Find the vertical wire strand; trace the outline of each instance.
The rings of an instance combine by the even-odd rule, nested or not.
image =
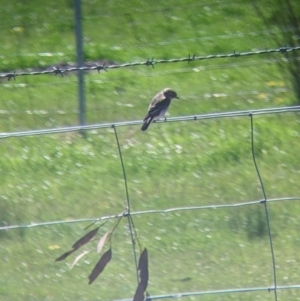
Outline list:
[[[137,256],[135,246],[136,242],[135,241],[135,236],[133,232],[134,231],[133,227],[134,227],[130,213],[130,202],[129,195],[127,178],[122,154],[120,145],[116,128],[115,126],[112,126],[114,130],[116,141],[117,143],[120,160],[123,173],[124,182],[126,195],[127,207],[127,216],[128,224],[132,242],[134,260],[135,264],[136,270],[137,283],[139,283],[138,267],[137,260]]]
[[[134,237],[136,237],[136,241],[137,241],[139,248],[141,254],[142,250],[142,247],[138,238],[136,228],[133,221],[132,215],[131,214],[129,215],[131,222],[132,228],[134,233]]]
[[[276,268],[274,251],[270,225],[268,208],[267,205],[267,199],[265,190],[264,186],[258,167],[256,160],[255,154],[254,141],[254,131],[253,114],[251,113],[248,115],[250,116],[251,124],[251,146],[253,162],[259,179],[262,191],[264,198],[263,202],[265,210],[267,225],[268,229],[269,241],[270,245],[271,253],[273,268],[274,289],[274,295],[275,301],[277,301],[277,285]]]

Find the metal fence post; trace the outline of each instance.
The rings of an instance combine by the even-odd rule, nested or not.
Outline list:
[[[81,16],[81,0],[74,0],[74,8],[75,26],[76,48],[76,50],[77,64],[79,68],[84,66],[83,49],[82,27]],[[85,125],[85,105],[84,82],[84,71],[82,70],[78,70],[77,77],[78,75],[78,91],[79,113],[79,125]]]

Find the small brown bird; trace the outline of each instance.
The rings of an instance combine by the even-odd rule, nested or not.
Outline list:
[[[141,129],[143,131],[148,130],[147,129],[152,121],[164,117],[164,116],[167,111],[172,99],[175,98],[179,99],[176,92],[170,88],[166,88],[153,97],[149,106],[147,115],[144,119],[144,123]]]

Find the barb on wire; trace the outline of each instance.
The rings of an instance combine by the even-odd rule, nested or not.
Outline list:
[[[198,115],[182,116],[167,118],[161,120],[157,120],[156,123],[167,122],[191,121],[213,119],[219,118],[240,117],[246,116],[248,117],[250,113],[253,115],[274,114],[285,113],[300,112],[300,106],[292,106],[290,107],[280,107],[261,109],[253,110],[237,111],[214,113],[204,114]],[[96,124],[80,126],[65,127],[59,128],[52,128],[40,130],[34,130],[22,131],[14,132],[0,133],[0,139],[16,137],[33,136],[38,135],[53,134],[70,132],[86,130],[91,130],[124,126],[140,125],[144,122],[141,120],[135,120],[133,121],[129,121],[113,123]]]
[[[274,287],[274,293],[275,301],[277,301],[277,284],[275,256],[273,246],[272,236],[271,232],[271,228],[269,218],[268,208],[267,203],[267,198],[266,193],[262,179],[259,170],[256,160],[254,142],[254,129],[253,116],[250,112],[249,117],[250,115],[250,120],[251,140],[251,148],[253,160],[257,174],[258,178],[259,178],[260,184],[264,198],[263,202],[265,210],[268,233],[271,252],[272,262],[273,271]]]
[[[146,66],[152,66],[153,69],[154,67],[154,63],[155,65],[154,58],[153,56],[152,59],[149,59],[149,57],[145,63]]]
[[[286,53],[287,51],[287,47],[285,44],[285,46],[280,48],[279,51],[282,53]]]
[[[8,81],[9,81],[13,78],[15,81],[16,79],[16,73],[14,70],[14,73],[11,73],[7,75]]]
[[[58,67],[57,69],[57,67],[53,67],[54,73],[56,75],[60,74],[61,76],[62,78],[63,76],[63,74],[64,70],[62,70]]]
[[[289,47],[285,46],[274,49],[261,50],[244,52],[237,53],[234,49],[234,52],[229,54],[212,54],[204,56],[188,55],[188,57],[156,60],[155,61],[153,56],[152,59],[148,59],[142,62],[135,62],[120,64],[113,64],[106,66],[97,66],[99,65],[88,67],[89,66],[81,67],[76,67],[61,69],[54,67],[53,66],[54,70],[50,70],[27,72],[14,72],[4,73],[0,74],[0,79],[5,78],[9,80],[18,76],[38,75],[49,74],[61,74],[68,72],[76,71],[80,70],[89,71],[97,70],[98,72],[101,70],[108,71],[107,69],[125,68],[127,67],[142,66],[142,65],[155,67],[153,66],[156,64],[174,63],[181,62],[202,61],[202,60],[226,58],[239,57],[276,53],[285,53],[300,50],[300,46]]]
[[[215,205],[191,206],[170,208],[164,209],[158,209],[148,210],[142,211],[130,212],[130,216],[138,215],[153,214],[165,214],[172,213],[180,211],[203,210],[210,209],[235,208],[239,207],[255,205],[260,204],[265,202],[265,200],[258,200],[254,201],[248,201],[240,203],[225,204]],[[25,225],[12,225],[0,226],[0,230],[10,230],[24,228],[30,228],[46,226],[52,226],[64,224],[91,222],[95,222],[118,218],[123,217],[128,217],[129,215],[127,211],[114,215],[99,217],[79,219],[69,220],[54,221],[38,223],[33,223]],[[300,201],[300,196],[298,197],[287,197],[268,199],[267,202],[292,201]]]
[[[107,68],[105,67],[105,63],[101,66],[97,64],[96,65],[96,69],[98,72],[99,74],[101,70],[103,70],[107,72]]]
[[[240,55],[240,53],[236,53],[235,49],[233,53],[235,57],[239,57]]]
[[[188,64],[192,61],[194,61],[196,56],[195,57],[195,53],[192,57],[189,53],[188,60]]]

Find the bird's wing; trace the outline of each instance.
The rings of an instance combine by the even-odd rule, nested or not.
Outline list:
[[[148,108],[148,112],[151,108],[155,107],[155,105],[159,102],[163,101],[165,98],[164,94],[161,92],[160,92],[154,96],[151,101]]]
[[[148,111],[148,116],[155,116],[159,115],[162,109],[167,109],[170,104],[171,100],[169,99],[163,98],[159,100],[156,99],[156,101],[152,103],[151,104]]]

